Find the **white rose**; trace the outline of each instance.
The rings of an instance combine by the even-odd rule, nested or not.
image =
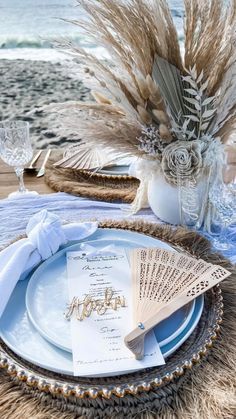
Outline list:
[[[197,177],[202,167],[203,159],[202,161],[201,146],[199,141],[174,141],[167,146],[164,150],[162,156],[162,160],[161,164],[164,175],[168,182],[177,185],[178,175],[182,178],[187,178],[193,175]]]

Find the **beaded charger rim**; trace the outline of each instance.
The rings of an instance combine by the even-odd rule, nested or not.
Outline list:
[[[54,150],[53,157],[50,158],[47,163],[46,168],[48,170],[53,170],[57,171],[59,170],[64,171],[65,174],[69,172],[72,172],[85,175],[88,178],[99,180],[113,180],[136,181],[138,180],[134,177],[128,174],[116,174],[102,173],[98,171],[94,170],[82,169],[56,166],[54,165],[61,154],[61,150]]]
[[[96,179],[113,180],[117,180],[117,179],[126,181],[127,180],[138,180],[134,177],[126,174],[119,174],[121,175],[115,174],[114,175],[110,174],[103,173],[96,171],[91,171],[83,169],[75,169],[79,172],[87,175],[92,178],[94,177]]]
[[[220,286],[216,286],[215,288],[207,292],[203,311],[207,311],[207,315],[205,319],[201,318],[199,323],[204,322],[203,327],[197,326],[195,330],[181,347],[172,356],[168,357],[168,363],[162,367],[156,367],[142,370],[135,373],[106,378],[97,378],[75,377],[57,374],[38,367],[22,359],[16,355],[0,340],[0,368],[4,368],[16,381],[21,382],[32,388],[48,394],[69,397],[93,399],[100,397],[109,399],[114,396],[123,397],[126,395],[135,395],[142,391],[146,392],[165,385],[172,382],[178,377],[182,376],[186,371],[193,368],[194,364],[198,363],[208,352],[217,338],[222,321],[223,311],[223,300]],[[159,236],[153,232],[147,232],[147,226],[151,228],[151,224],[146,223],[144,228],[135,226],[135,222],[128,223],[124,228],[124,222],[116,222],[108,221],[99,223],[99,227],[104,228],[120,228],[127,229],[149,235],[155,237]],[[178,245],[178,243],[169,242],[173,247],[179,251],[189,252]],[[192,342],[193,336],[195,340],[193,346]]]

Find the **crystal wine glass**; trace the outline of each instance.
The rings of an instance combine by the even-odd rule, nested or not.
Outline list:
[[[231,244],[228,238],[227,228],[231,224],[236,221],[236,178],[232,176],[226,180],[226,168],[223,168],[223,172],[219,179],[214,182],[210,190],[209,194],[209,198],[216,212],[216,216],[218,217],[220,225],[221,230],[219,236],[212,241],[216,249],[224,251],[231,249]]]
[[[24,167],[32,158],[33,152],[29,136],[29,123],[24,121],[5,121],[0,123],[0,156],[4,162],[11,166],[13,166],[17,177],[19,182],[19,187],[18,191],[10,194],[9,197],[18,197],[24,194],[38,195],[36,191],[28,191],[25,187],[23,179]]]

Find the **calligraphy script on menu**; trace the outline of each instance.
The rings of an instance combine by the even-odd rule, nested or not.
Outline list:
[[[137,361],[132,353],[124,344],[124,338],[133,327],[133,312],[131,272],[126,250],[120,247],[110,255],[100,252],[94,255],[90,255],[83,251],[67,252],[67,269],[69,296],[70,303],[66,314],[70,322],[74,375],[99,375],[112,372],[117,373],[163,364],[164,360],[153,333],[146,340],[147,344],[143,361]]]
[[[116,310],[121,307],[125,307],[126,305],[125,296],[114,296],[115,291],[110,288],[106,288],[105,293],[105,298],[96,299],[90,295],[86,295],[82,301],[79,297],[74,296],[71,302],[68,306],[67,310],[64,316],[68,321],[74,313],[76,318],[76,319],[81,321],[90,316],[94,310],[98,315],[104,315],[108,309]]]

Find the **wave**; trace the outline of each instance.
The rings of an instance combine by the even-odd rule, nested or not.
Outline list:
[[[22,38],[9,38],[1,39],[0,37],[0,49],[4,50],[5,49],[16,49],[27,48],[42,49],[46,49],[51,48],[55,39],[51,40],[41,40],[30,38],[32,39]],[[70,36],[70,40],[77,44],[78,44],[82,47],[89,48],[96,48],[99,46],[91,42],[86,41],[83,36],[77,37],[79,36],[76,36],[72,38]],[[183,34],[179,33],[179,38],[180,42],[184,40]]]
[[[6,38],[0,37],[0,49],[5,49],[26,48],[51,48],[53,43],[57,37],[55,36],[54,38],[46,40],[42,40],[35,38],[25,38],[21,37],[15,38],[10,38],[12,37]],[[81,44],[82,37],[76,36],[72,38],[69,39],[71,40],[75,43]]]

